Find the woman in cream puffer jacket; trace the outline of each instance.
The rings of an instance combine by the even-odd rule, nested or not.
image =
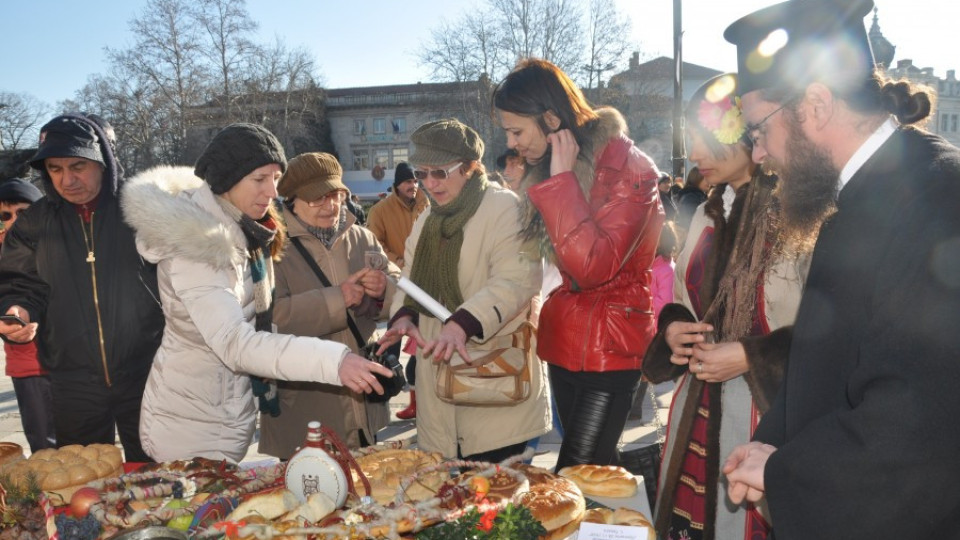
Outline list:
[[[245,255],[247,242],[237,223],[226,215],[208,186],[188,168],[156,168],[133,178],[125,188],[125,216],[137,232],[138,251],[150,262],[158,264],[159,290],[167,325],[145,389],[141,415],[141,440],[145,451],[158,462],[201,456],[238,462],[244,457],[254,432],[257,408],[251,389],[250,374],[279,379],[315,381],[339,385],[337,368],[348,347],[331,341],[257,332],[251,323],[254,316],[254,302],[250,268]],[[163,222],[163,228],[151,226]]]

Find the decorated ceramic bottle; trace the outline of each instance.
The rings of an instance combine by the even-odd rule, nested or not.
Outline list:
[[[348,484],[343,468],[325,449],[323,443],[323,436],[320,421],[310,421],[307,426],[307,434],[303,445],[288,461],[285,475],[286,487],[304,502],[309,495],[318,492],[323,492],[335,503],[338,508],[344,505],[349,491]]]

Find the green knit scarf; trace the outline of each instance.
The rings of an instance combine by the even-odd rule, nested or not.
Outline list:
[[[466,183],[457,198],[443,206],[432,206],[423,226],[414,255],[410,276],[411,281],[420,287],[453,313],[464,302],[459,282],[458,269],[461,249],[464,238],[464,228],[469,220],[476,212],[481,203],[489,183],[485,175],[478,170]],[[407,295],[403,305],[421,313],[432,316],[430,312]]]

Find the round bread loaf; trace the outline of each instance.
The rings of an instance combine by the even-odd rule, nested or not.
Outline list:
[[[388,504],[394,501],[399,486],[403,479],[414,474],[420,470],[439,464],[442,460],[441,454],[413,449],[386,449],[356,458],[358,464],[371,485],[371,494],[379,504]],[[416,481],[409,485],[404,495],[404,500],[410,502],[421,501],[434,496],[439,488],[450,476],[446,471],[439,470],[418,476]],[[358,489],[362,489],[362,483],[354,470],[353,479]]]
[[[585,501],[582,493],[575,483],[565,478],[549,474],[540,473],[538,483],[531,483],[530,490],[517,496],[518,503],[528,508],[535,519],[541,522],[548,532],[543,538],[549,540],[564,538],[570,535],[578,526],[585,512]]]
[[[637,491],[637,483],[634,475],[622,467],[617,466],[581,465],[575,465],[559,470],[559,475],[574,481],[584,494],[589,496],[612,497],[633,497]]]
[[[11,442],[0,442],[0,466],[19,461],[24,459],[23,449],[21,445]]]

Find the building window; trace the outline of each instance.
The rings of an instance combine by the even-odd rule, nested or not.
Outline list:
[[[386,120],[383,118],[373,118],[373,130],[374,134],[386,134]]]
[[[365,119],[356,119],[354,122],[354,131],[355,135],[366,135],[366,123]]]
[[[375,164],[384,167],[388,167],[389,159],[389,150],[386,148],[379,148],[375,150]]]
[[[354,150],[354,170],[366,170],[370,168],[369,152],[366,150]]]
[[[949,115],[947,114],[942,114],[941,117],[939,132],[943,133],[947,131],[948,130],[949,120]]]
[[[396,147],[392,149],[393,161],[393,167],[396,167],[397,163],[408,161],[408,147]]]
[[[953,132],[957,132],[958,130],[958,116],[957,114],[953,114],[952,116],[951,114],[951,131]]]
[[[392,121],[392,129],[394,134],[406,133],[406,118],[394,118]]]

